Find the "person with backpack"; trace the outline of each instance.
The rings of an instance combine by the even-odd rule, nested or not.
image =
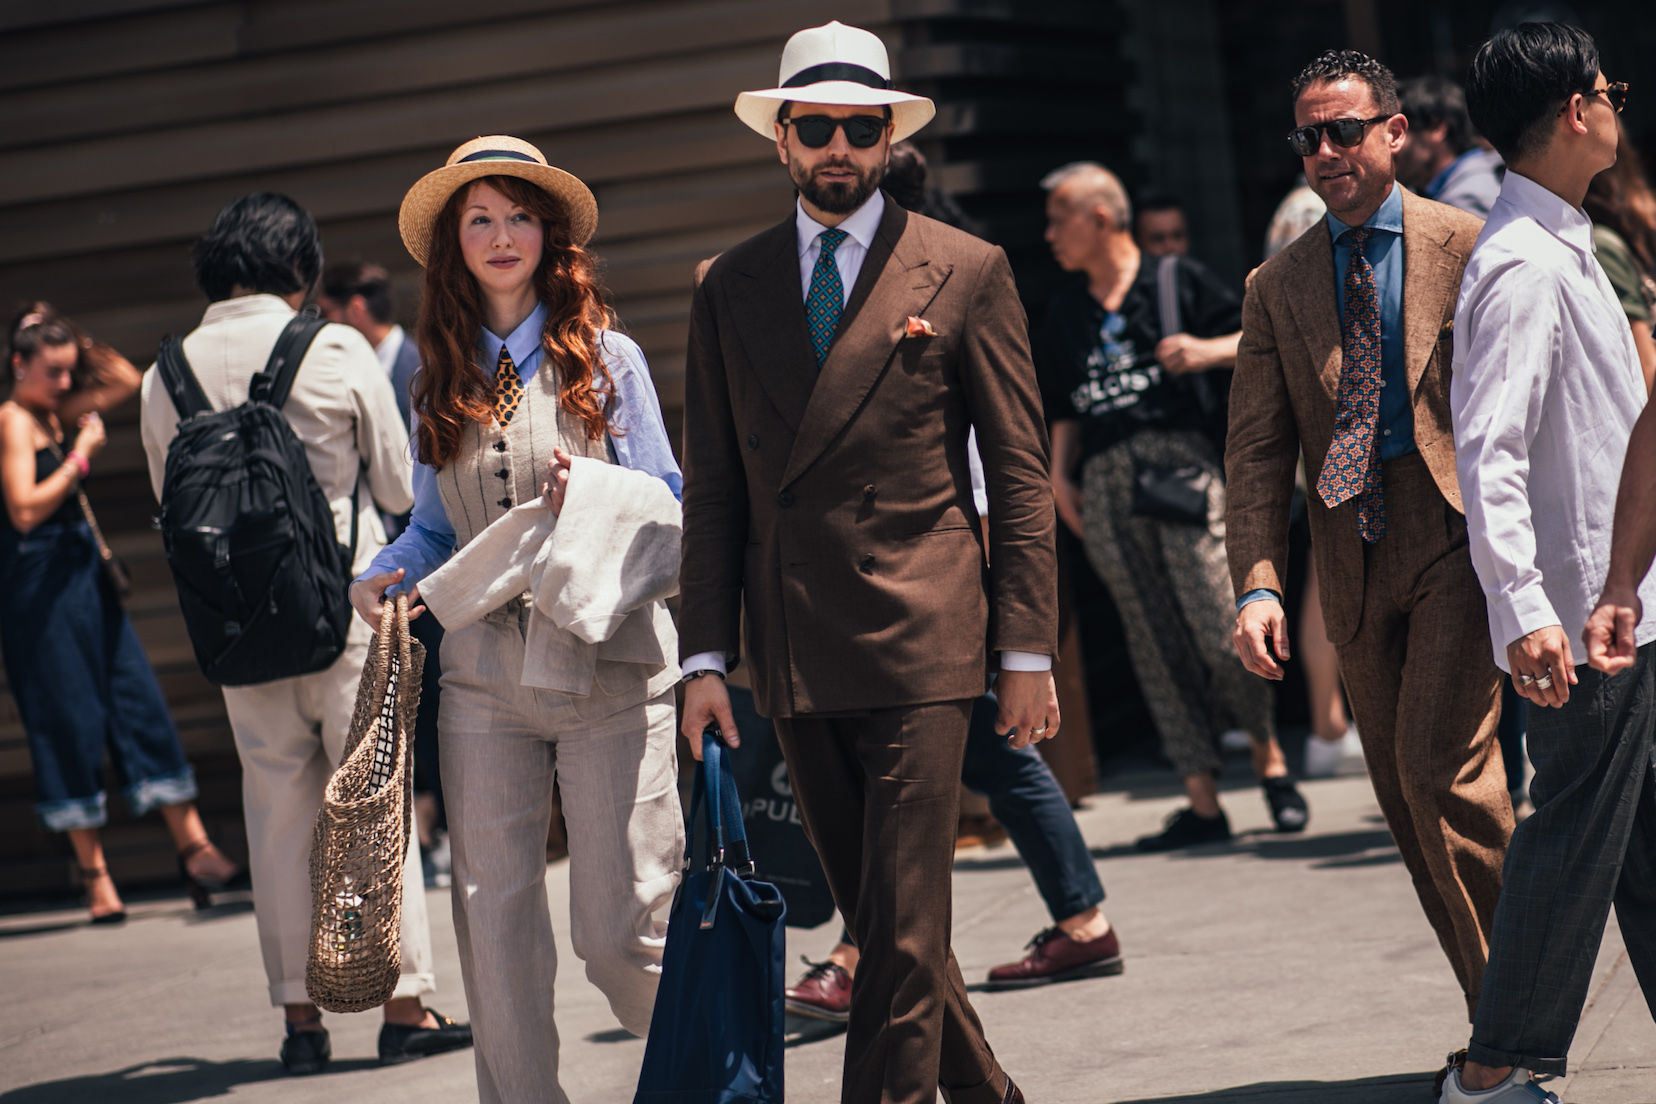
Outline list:
[[[122,604],[120,580],[81,488],[107,438],[100,415],[129,399],[139,386],[139,374],[123,355],[86,336],[45,302],[25,306],[8,330],[8,367],[0,393],[0,486],[6,507],[0,521],[0,648],[8,683],[26,734],[37,794],[36,813],[46,830],[67,833],[79,865],[93,925],[120,924],[127,915],[105,860],[99,831],[108,816],[102,774],[108,747],[128,808],[137,816],[158,808],[179,853],[179,869],[198,908],[209,905],[208,890],[228,887],[242,872],[211,843],[194,802],[198,788],[159,686]]]
[[[331,1058],[329,1037],[304,987],[311,923],[310,852],[314,820],[347,734],[371,634],[343,601],[352,569],[365,567],[385,542],[378,510],[400,514],[412,504],[407,438],[392,389],[364,337],[346,325],[316,325],[296,312],[317,281],[323,260],[313,217],[287,196],[257,192],[226,205],[193,250],[197,282],[210,301],[199,327],[178,342],[168,341],[142,384],[141,429],[152,485],[161,506],[161,525],[192,643],[206,675],[221,685],[243,772],[243,795],[257,925],[272,1003],[284,1009],[287,1030],[280,1056],[290,1074],[319,1072]],[[411,845],[405,865],[401,948],[402,978],[387,1005],[377,1048],[382,1065],[470,1045],[470,1029],[423,1006],[435,986],[418,848]]]
[[[352,604],[374,624],[385,595],[409,587],[411,608],[425,591],[445,628],[439,751],[452,846],[454,930],[475,1028],[479,1101],[568,1101],[560,1086],[553,992],[558,958],[544,884],[555,771],[569,835],[570,945],[625,1030],[648,1033],[661,971],[665,928],[653,919],[673,898],[685,849],[675,747],[676,637],[664,607],[633,636],[630,663],[606,658],[644,608],[612,632],[578,638],[573,628],[608,616],[558,622],[545,598],[587,603],[612,591],[579,585],[563,568],[610,565],[617,589],[633,589],[654,563],[676,591],[681,480],[642,351],[615,327],[588,243],[599,216],[590,189],[521,139],[498,134],[467,141],[407,192],[398,217],[403,242],[426,275],[417,329],[422,367],[415,381],[415,501],[409,526],[351,586]],[[659,521],[639,527],[637,506],[647,498],[660,512]]]

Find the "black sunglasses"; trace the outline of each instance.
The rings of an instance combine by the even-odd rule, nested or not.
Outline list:
[[[881,116],[861,115],[839,118],[822,115],[809,115],[781,120],[783,126],[793,126],[801,144],[808,148],[817,149],[825,147],[832,141],[835,130],[843,128],[848,143],[854,148],[865,149],[874,146],[885,132],[888,122]]]
[[[1302,157],[1312,157],[1320,147],[1322,133],[1326,131],[1331,141],[1338,146],[1348,148],[1358,145],[1363,139],[1367,127],[1388,120],[1392,115],[1388,114],[1366,119],[1345,117],[1297,128],[1286,137],[1295,154]]]
[[[1581,90],[1584,96],[1589,96],[1603,94],[1606,100],[1616,113],[1622,113],[1626,105],[1629,88],[1628,82],[1612,82],[1601,88],[1590,88]],[[1559,115],[1569,109],[1568,101],[1560,110]]]

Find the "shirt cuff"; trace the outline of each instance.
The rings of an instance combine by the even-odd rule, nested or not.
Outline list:
[[[1490,600],[1489,606],[1496,633],[1493,640],[1499,663],[1504,668],[1506,647],[1538,629],[1554,625],[1562,625],[1561,620],[1540,586],[1535,584],[1503,600]]]
[[[681,677],[689,675],[698,670],[712,670],[721,675],[728,675],[728,667],[725,655],[718,652],[703,652],[687,657],[680,665]]]
[[[999,651],[1000,671],[1050,671],[1052,666],[1052,659],[1048,655],[1013,650]]]
[[[1281,596],[1275,591],[1268,588],[1257,588],[1242,595],[1236,602],[1236,608],[1238,612],[1247,605],[1259,601],[1268,599],[1281,603]]]

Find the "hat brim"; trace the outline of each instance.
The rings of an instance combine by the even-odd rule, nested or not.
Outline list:
[[[774,139],[774,126],[779,105],[787,101],[844,106],[890,106],[892,110],[893,142],[901,141],[917,132],[936,115],[935,104],[928,98],[886,89],[879,89],[851,81],[830,80],[796,87],[748,91],[739,94],[734,106],[735,114],[751,129],[767,138]]]
[[[521,178],[539,187],[563,206],[567,213],[572,243],[584,246],[595,233],[598,217],[597,204],[591,191],[579,178],[561,169],[532,162],[492,159],[445,166],[428,173],[413,185],[403,199],[398,216],[399,229],[404,245],[415,260],[424,268],[427,261],[431,233],[436,216],[454,193],[472,180],[499,175]]]

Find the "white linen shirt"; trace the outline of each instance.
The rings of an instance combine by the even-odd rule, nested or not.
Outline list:
[[[1615,497],[1631,429],[1647,398],[1629,326],[1593,251],[1590,222],[1582,210],[1510,168],[1465,270],[1454,319],[1451,401],[1459,480],[1466,509],[1472,561],[1485,592],[1495,663],[1508,672],[1507,645],[1542,627],[1560,625],[1579,661],[1583,629],[1607,575]],[[1639,587],[1645,613],[1635,633],[1639,645],[1656,639],[1656,575]]]
[[[375,355],[388,378],[392,376],[397,358],[406,342],[406,331],[399,325],[393,325],[384,338],[374,349]]]

